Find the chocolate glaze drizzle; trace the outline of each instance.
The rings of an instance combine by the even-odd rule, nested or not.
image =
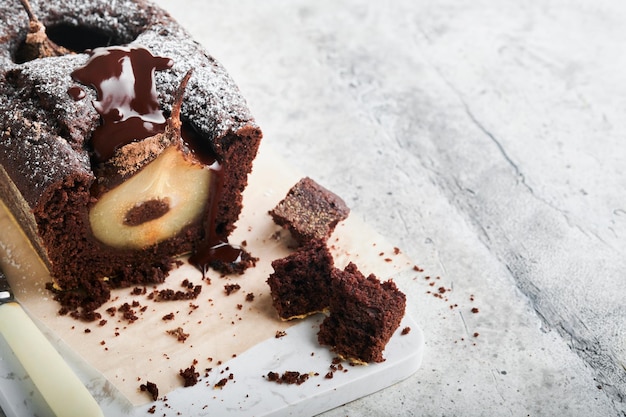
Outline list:
[[[217,161],[213,152],[207,146],[207,141],[203,141],[199,134],[194,130],[183,125],[182,138],[190,150],[200,162],[209,166],[213,173],[210,182],[211,189],[207,203],[210,215],[205,220],[204,228],[205,234],[204,238],[189,259],[190,263],[205,273],[210,265],[229,264],[235,264],[242,262],[245,251],[241,247],[233,245],[220,238],[216,232],[217,228],[216,215],[223,188],[224,170],[224,163]]]
[[[172,59],[153,56],[147,49],[135,47],[105,47],[92,50],[88,63],[72,72],[73,79],[81,83],[95,88],[99,99],[92,104],[101,116],[103,123],[93,132],[91,143],[96,161],[103,162],[112,157],[116,149],[131,142],[143,139],[164,131],[166,120],[159,106],[154,78],[155,71],[169,69],[173,64]]]
[[[96,89],[98,100],[93,103],[101,118],[101,125],[96,128],[91,139],[95,162],[102,163],[112,157],[117,149],[134,141],[138,141],[163,132],[167,123],[159,105],[154,78],[155,71],[169,69],[173,64],[172,59],[153,56],[147,49],[139,47],[122,47],[117,46],[97,48],[90,52],[90,58],[84,66],[78,68],[71,74],[73,79]],[[206,215],[203,221],[204,237],[188,261],[204,273],[213,265],[228,264],[234,265],[242,261],[245,252],[242,248],[232,245],[218,236],[216,218],[219,202],[223,193],[224,163],[218,161],[209,144],[194,130],[188,126],[183,125],[181,136],[186,146],[198,161],[208,166],[213,172]],[[72,87],[67,91],[76,101],[84,98],[85,94],[80,87]]]
[[[220,238],[216,232],[217,227],[215,215],[210,215],[205,221],[204,229],[205,233],[204,240],[200,242],[199,246],[193,254],[189,257],[189,262],[203,272],[203,276],[211,265],[219,267],[220,264],[236,264],[242,262],[242,258],[244,254],[244,250],[240,247],[232,245]],[[211,190],[208,203],[210,213],[217,213],[219,198],[223,189],[223,167],[217,162],[210,167],[214,170],[211,179]]]

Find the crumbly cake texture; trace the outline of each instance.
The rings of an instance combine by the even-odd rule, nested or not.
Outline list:
[[[272,303],[280,318],[286,320],[305,317],[309,315],[327,310],[329,305],[331,282],[331,272],[334,266],[333,258],[323,240],[316,240],[298,249],[286,257],[275,260],[271,263],[274,270],[267,280],[271,291]]]
[[[391,280],[382,282],[373,274],[365,277],[354,263],[350,263],[342,270],[334,266],[334,258],[329,250],[328,239],[337,224],[348,217],[349,210],[343,201],[335,194],[306,177],[297,182],[270,213],[276,223],[290,230],[299,245],[289,256],[272,261],[274,271],[267,279],[275,309],[281,319],[286,320],[305,317],[318,312],[325,312],[327,316],[319,327],[318,340],[320,344],[327,345],[341,357],[355,363],[382,362],[384,349],[405,315],[406,297]]]
[[[321,324],[318,334],[318,340],[320,344],[330,346],[332,350],[342,357],[354,362],[384,362],[383,352],[386,345],[399,325],[404,315],[406,303],[406,297],[396,286],[392,280],[381,282],[373,273],[366,277],[360,272],[355,264],[349,263],[343,271],[335,267],[332,272],[332,288],[330,300],[330,313]]]
[[[170,69],[154,73],[159,104],[166,115],[171,111],[177,87],[188,69],[193,68],[194,73],[186,89],[182,110],[182,120],[198,132],[224,166],[222,195],[214,210],[216,235],[225,239],[233,230],[242,206],[242,193],[262,136],[239,90],[224,68],[187,34],[166,12],[146,1],[58,0],[30,2],[33,10],[55,42],[71,48],[78,41],[78,53],[17,63],[16,59],[28,31],[28,18],[18,1],[1,0],[0,6],[0,115],[0,194],[52,274],[62,302],[70,311],[79,308],[91,311],[107,300],[111,288],[135,284],[161,282],[175,265],[174,256],[193,250],[204,233],[201,224],[189,225],[169,240],[141,250],[113,249],[94,239],[90,231],[88,210],[96,202],[92,191],[97,180],[88,139],[101,120],[92,103],[97,97],[94,89],[83,86],[86,98],[75,101],[67,91],[79,84],[71,78],[72,71],[86,63],[90,55],[81,50],[112,44],[144,47],[154,55],[169,58],[174,62]]]
[[[343,200],[337,195],[306,176],[298,181],[288,192],[284,199],[277,204],[269,213],[272,217],[275,223],[288,229],[293,237],[299,245],[304,245],[313,240],[327,240],[330,236],[339,222],[347,218],[350,210]]]

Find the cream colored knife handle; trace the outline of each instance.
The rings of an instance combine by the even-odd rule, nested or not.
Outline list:
[[[37,388],[55,415],[59,417],[80,417],[103,416],[101,409],[84,385],[17,302],[11,302],[0,305],[0,331]]]

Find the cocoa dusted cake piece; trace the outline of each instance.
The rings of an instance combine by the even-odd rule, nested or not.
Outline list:
[[[406,296],[398,289],[393,281],[381,282],[373,273],[366,277],[360,272],[355,264],[349,263],[344,270],[335,268],[332,273],[332,288],[330,300],[329,316],[325,318],[320,327],[318,334],[318,340],[320,344],[330,346],[332,350],[342,357],[356,363],[384,362],[383,352],[388,342],[399,325],[404,315],[406,303]]]
[[[280,318],[284,320],[289,320],[297,318],[303,318],[309,315],[327,310],[329,305],[331,285],[331,273],[334,263],[333,258],[324,241],[319,239],[313,241],[306,246],[298,249],[286,257],[275,260],[271,263],[274,270],[267,280],[271,293],[273,305]]]
[[[315,239],[327,240],[330,236],[338,223],[348,217],[350,210],[343,200],[337,195],[322,186],[310,178],[306,177],[298,181],[288,192],[284,199],[277,204],[269,213],[272,217],[275,223],[282,226],[290,231],[293,237],[299,245],[304,245],[308,242]]]
[[[55,293],[66,309],[85,317],[109,298],[111,288],[163,281],[181,254],[191,253],[190,261],[204,272],[209,266],[240,272],[237,263],[254,264],[243,250],[227,243],[242,208],[242,196],[262,135],[238,88],[223,67],[198,44],[165,11],[146,1],[66,0],[33,1],[30,7],[22,8],[18,1],[0,1],[0,195],[53,276]]]

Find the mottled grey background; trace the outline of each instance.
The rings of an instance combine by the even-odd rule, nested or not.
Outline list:
[[[411,378],[386,390],[329,412],[328,416],[452,416],[603,416],[626,415],[626,260],[626,56],[626,5],[617,1],[480,1],[438,0],[377,2],[357,1],[241,1],[237,2],[158,0],[227,67],[240,86],[265,133],[265,144],[289,159],[293,165],[343,196],[353,209],[426,271],[396,279],[409,297],[409,311],[425,332],[426,350],[422,368]],[[440,299],[426,292],[441,286],[447,290]]]

